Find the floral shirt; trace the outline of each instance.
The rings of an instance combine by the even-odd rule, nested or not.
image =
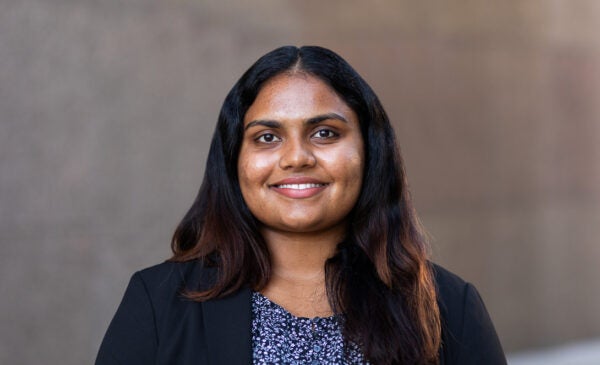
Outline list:
[[[367,364],[357,346],[353,344],[346,345],[342,333],[343,316],[339,315],[324,318],[320,317],[310,318],[296,317],[258,292],[252,292],[252,334],[253,364],[257,365],[270,364],[287,364],[291,365],[310,364],[316,365],[337,364]]]

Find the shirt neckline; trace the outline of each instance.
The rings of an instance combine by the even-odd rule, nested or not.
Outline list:
[[[318,316],[310,318],[310,317],[297,316],[291,313],[286,309],[280,305],[274,302],[267,297],[261,293],[257,291],[252,291],[255,298],[259,300],[258,304],[264,304],[269,306],[280,311],[288,317],[296,320],[303,321],[315,322],[328,321],[336,321],[342,316],[339,314],[334,314],[330,316],[322,317]]]

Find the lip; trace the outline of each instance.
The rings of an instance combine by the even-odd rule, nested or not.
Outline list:
[[[326,189],[329,184],[320,180],[308,177],[291,177],[276,182],[272,184],[269,184],[270,189],[280,194],[289,198],[298,199],[309,198],[318,194],[325,189]]]

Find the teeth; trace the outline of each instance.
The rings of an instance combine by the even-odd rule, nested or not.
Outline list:
[[[277,185],[278,188],[289,189],[302,190],[311,188],[315,188],[323,186],[325,184],[306,183],[308,184],[287,184]]]

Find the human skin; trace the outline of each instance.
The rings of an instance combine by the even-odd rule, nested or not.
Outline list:
[[[304,317],[327,316],[332,314],[327,298],[324,283],[324,261],[333,255],[336,245],[345,237],[347,216],[354,206],[360,193],[364,163],[364,147],[358,119],[354,111],[327,85],[319,79],[304,73],[284,73],[267,81],[246,113],[244,120],[244,135],[238,162],[238,177],[243,197],[250,210],[260,223],[260,229],[269,249],[272,269],[270,280],[261,292],[294,315]]]
[[[238,162],[238,176],[243,197],[251,212],[263,224],[263,230],[274,230],[283,232],[316,233],[331,230],[343,230],[344,220],[355,204],[360,191],[364,161],[363,142],[357,117],[353,110],[326,84],[317,78],[303,73],[288,74],[284,73],[266,82],[244,117],[245,131]]]

